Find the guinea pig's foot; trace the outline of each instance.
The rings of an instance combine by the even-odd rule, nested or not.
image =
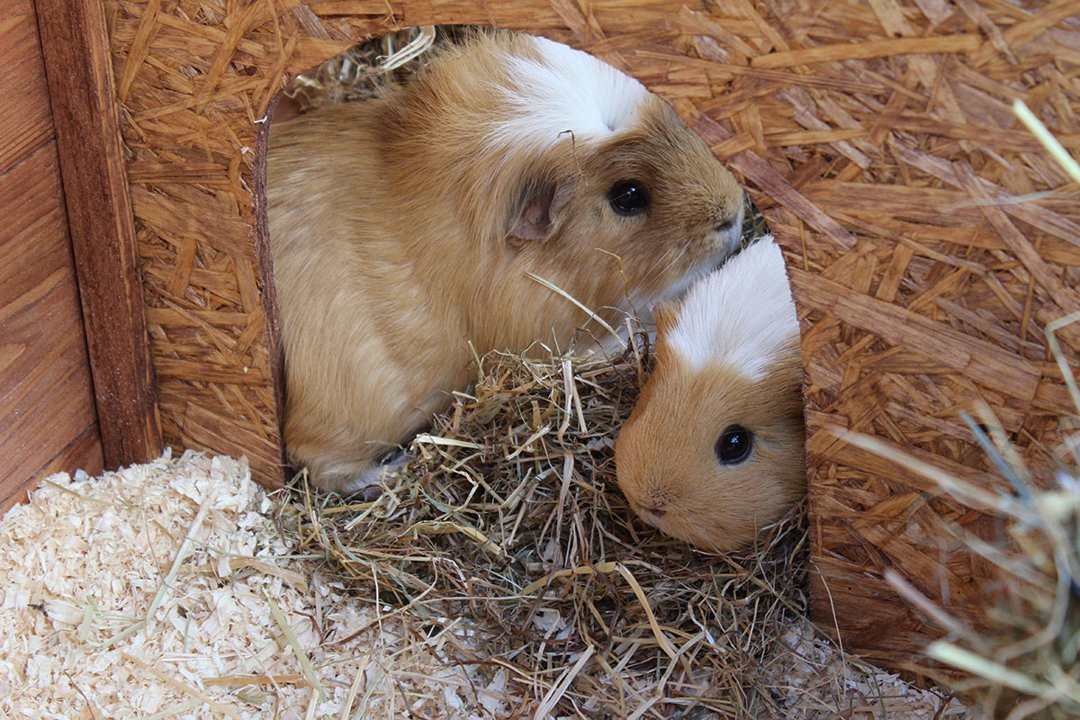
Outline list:
[[[342,494],[348,496],[356,497],[365,502],[372,502],[381,496],[383,489],[381,482],[409,462],[413,457],[405,452],[401,452],[378,464],[358,474],[343,487]]]

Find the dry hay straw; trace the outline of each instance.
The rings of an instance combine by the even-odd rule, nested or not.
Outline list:
[[[279,121],[289,116],[340,103],[362,101],[374,98],[387,88],[399,86],[407,81],[416,68],[415,60],[428,50],[437,41],[451,36],[447,30],[427,26],[391,33],[357,45],[294,77],[282,91],[276,109],[275,121]]]
[[[651,361],[646,334],[639,333],[620,357],[555,355],[539,359],[496,353],[478,360],[478,379],[471,393],[456,393],[453,407],[410,446],[415,459],[390,479],[378,500],[357,503],[313,488],[303,472],[278,511],[280,524],[301,556],[324,559],[320,574],[349,582],[388,619],[401,618],[416,628],[415,645],[440,637],[440,659],[469,669],[478,686],[497,685],[510,707],[497,717],[746,718],[965,718],[968,711],[948,698],[916,691],[900,680],[839,652],[805,617],[807,568],[805,507],[798,507],[760,536],[757,547],[724,556],[709,556],[647,528],[635,518],[614,482],[613,438],[629,413]]]
[[[481,358],[475,391],[455,394],[454,408],[411,445],[416,459],[393,478],[376,502],[350,502],[303,484],[298,503],[283,506],[282,523],[295,533],[301,553],[325,552],[333,568],[381,602],[404,605],[408,612],[428,619],[434,632],[450,618],[470,617],[475,643],[457,648],[456,662],[509,668],[520,693],[542,702],[536,716],[609,714],[624,717],[668,717],[679,709],[705,708],[726,717],[781,716],[762,664],[786,627],[805,609],[805,535],[798,510],[762,535],[759,548],[722,558],[700,554],[639,524],[615,486],[612,439],[629,412],[649,362],[646,335],[641,334],[621,357],[563,355],[540,361],[501,353]]]

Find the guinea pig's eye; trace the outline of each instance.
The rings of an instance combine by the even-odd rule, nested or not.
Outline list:
[[[753,443],[753,436],[751,432],[737,425],[733,425],[726,428],[721,435],[715,446],[715,453],[721,464],[737,464],[746,460],[752,451]]]
[[[615,183],[609,191],[608,198],[610,205],[617,214],[625,216],[630,216],[638,214],[648,209],[649,201],[648,192],[644,184],[636,180],[624,180]]]

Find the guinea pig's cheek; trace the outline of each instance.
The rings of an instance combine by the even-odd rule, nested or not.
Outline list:
[[[741,204],[740,208],[736,216],[717,229],[721,246],[725,250],[730,253],[734,253],[740,244],[742,233],[742,227],[744,216],[744,208]]]

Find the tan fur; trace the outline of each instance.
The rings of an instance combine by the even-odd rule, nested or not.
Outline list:
[[[665,345],[661,334],[655,367],[616,443],[617,483],[639,516],[665,533],[706,550],[725,552],[750,544],[762,527],[779,519],[805,491],[804,442],[801,359],[797,338],[784,347],[764,378],[755,382],[721,364],[694,372]],[[713,450],[722,432],[731,425],[740,425],[754,434],[753,454],[741,465],[721,465]]]
[[[489,83],[505,76],[500,47],[525,55],[535,51],[519,37],[496,32],[442,52],[406,89],[368,103],[338,106],[311,113],[272,129],[269,158],[268,204],[272,251],[283,327],[287,376],[286,440],[292,460],[309,466],[320,485],[344,489],[385,450],[406,440],[448,404],[449,392],[469,385],[470,341],[480,354],[494,349],[523,351],[538,340],[566,346],[587,317],[572,304],[525,276],[529,271],[552,282],[610,321],[628,297],[653,298],[694,268],[723,258],[709,230],[738,215],[742,190],[667,105],[650,96],[639,128],[597,149],[566,135],[552,149],[493,150],[477,133],[485,121],[507,114]],[[605,197],[613,182],[637,177],[649,182],[653,204],[649,216],[626,218],[612,212]],[[552,200],[550,231],[538,238],[512,237],[513,229],[539,216],[522,199],[546,194]]]
[[[652,307],[652,314],[654,322],[656,328],[657,338],[663,337],[670,329],[674,327],[677,321],[678,309],[677,305],[670,303],[662,303]]]

